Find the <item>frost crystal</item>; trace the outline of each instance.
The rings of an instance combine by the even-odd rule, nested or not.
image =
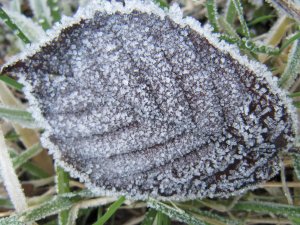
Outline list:
[[[273,176],[278,171],[278,152],[287,150],[293,145],[295,134],[295,116],[290,103],[264,66],[251,61],[240,55],[235,47],[217,41],[217,37],[211,34],[208,27],[203,28],[192,18],[182,18],[180,12],[175,6],[167,13],[152,3],[129,1],[124,4],[104,2],[91,4],[71,19],[66,18],[62,24],[49,34],[49,38],[16,58],[2,68],[2,72],[10,72],[17,73],[25,85],[25,92],[31,104],[31,112],[45,129],[42,139],[43,143],[53,154],[59,164],[86,183],[89,188],[101,194],[126,194],[129,198],[144,199],[149,196],[157,198],[182,200],[210,196],[226,196],[243,191]]]

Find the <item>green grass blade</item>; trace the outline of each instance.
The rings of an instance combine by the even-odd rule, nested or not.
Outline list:
[[[289,219],[292,223],[294,225],[299,225],[300,223],[300,218],[299,217],[297,218],[289,218]]]
[[[156,224],[159,225],[170,225],[171,223],[171,221],[169,217],[163,213],[161,212],[157,212],[156,220]]]
[[[37,155],[43,150],[40,144],[35,144],[37,145],[34,145],[30,148],[24,151],[20,154],[18,156],[14,157],[12,161],[13,163],[14,168],[16,169],[20,167],[29,160],[33,157]]]
[[[14,23],[21,29],[26,36],[32,42],[38,42],[46,36],[46,35],[42,27],[32,20],[32,18],[29,18],[19,12],[14,11],[7,9],[6,8],[6,12]]]
[[[147,203],[149,207],[150,207],[167,215],[171,218],[188,224],[195,225],[205,225],[208,224],[202,221],[201,221],[192,215],[188,213],[183,210],[176,208],[172,207],[168,205],[155,200],[156,199],[149,199]]]
[[[3,198],[1,196],[0,201],[0,207],[3,208],[8,209],[12,209],[13,211],[14,207],[9,199]]]
[[[155,219],[157,212],[157,211],[153,209],[149,209],[145,216],[145,217],[141,225],[152,225]]]
[[[48,0],[47,2],[50,9],[51,15],[54,22],[57,22],[61,20],[61,12],[59,7],[58,2],[57,0]]]
[[[296,108],[300,108],[300,102],[293,102],[293,104]]]
[[[15,80],[6,75],[1,75],[0,78],[0,80],[4,82],[7,85],[19,91],[22,91],[23,85],[19,83]]]
[[[232,0],[232,1],[234,5],[240,22],[242,29],[244,35],[248,38],[250,38],[250,33],[243,15],[244,15],[243,10],[242,4],[241,4],[240,0]]]
[[[233,44],[237,44],[239,48],[250,51],[250,52],[255,53],[261,53],[269,55],[273,55],[277,56],[280,52],[281,51],[277,48],[275,48],[268,46],[264,45],[260,45],[248,39],[243,38],[243,39],[233,37],[226,35],[222,35],[221,34],[220,39],[224,40],[229,43]]]
[[[231,25],[231,24],[227,22],[225,18],[221,16],[220,18],[219,16],[219,21],[218,19],[220,25],[228,35],[236,39],[237,40],[241,39],[240,38],[238,34],[237,34],[235,30]]]
[[[19,214],[14,215],[4,219],[0,219],[0,224],[20,224],[29,223],[45,218],[49,216],[54,215],[62,211],[70,208],[76,203],[82,199],[81,193],[81,192],[77,192],[79,193],[65,194],[56,196],[51,199],[51,200],[44,203],[38,206],[36,206],[25,211]],[[84,196],[85,194],[86,193],[82,193]],[[81,191],[84,192],[86,191]]]
[[[298,40],[294,42],[293,46],[290,53],[289,52],[289,57],[287,65],[278,83],[280,87],[287,89],[291,87],[294,82],[294,81],[298,75],[298,74],[300,70],[300,39],[298,39]]]
[[[236,18],[236,14],[237,15],[235,7],[232,1],[233,0],[227,0],[227,2],[225,14],[225,18],[227,22],[231,25],[233,25]]]
[[[23,169],[30,174],[36,178],[40,178],[40,179],[49,177],[50,175],[42,169],[34,164],[30,162],[27,162],[22,165],[22,169]]]
[[[288,95],[288,96],[292,98],[295,97],[300,97],[300,92],[294,92],[296,93],[292,93]]]
[[[64,169],[58,166],[56,169],[57,179],[57,190],[58,194],[62,194],[70,192],[69,179],[69,174],[63,170]],[[68,223],[69,211],[67,210],[63,210],[65,211],[61,211],[58,216],[59,223],[57,223],[61,225],[65,225]]]
[[[271,202],[262,202],[254,201],[251,201],[247,202],[238,202],[233,208],[233,210],[238,210],[251,212],[264,213],[273,213],[277,215],[280,215],[288,217],[300,217],[300,207],[298,206],[288,205]]]
[[[118,209],[123,203],[125,201],[125,197],[123,196],[122,195],[119,199],[110,206],[105,214],[95,223],[92,225],[104,225]]]
[[[264,22],[271,19],[277,17],[274,15],[263,15],[265,16],[261,16],[252,20],[252,21],[248,23],[248,26],[252,26],[258,24],[262,22]]]
[[[43,204],[37,208],[33,209],[35,210],[28,211],[22,214],[21,218],[23,222],[30,222],[38,220],[42,218],[44,218],[51,215],[54,215],[64,210],[71,208],[71,207],[74,203],[78,202],[80,198],[76,197],[67,197],[57,196],[52,200]]]
[[[10,151],[10,157],[12,158],[13,166],[14,164],[14,169],[16,169],[18,168],[18,164],[20,163],[23,170],[24,170],[36,178],[40,178],[40,179],[49,177],[50,175],[42,169],[27,160],[26,162],[20,162],[21,161],[25,160],[24,159],[23,157],[21,160],[17,159],[20,155],[16,155],[18,154],[13,151]],[[35,153],[30,153],[30,155],[35,155]],[[15,160],[19,161],[16,163],[14,163]],[[32,157],[30,156],[24,156],[27,157]],[[39,151],[38,148],[37,151]],[[29,150],[32,151],[34,150]],[[36,151],[35,149],[34,151]],[[25,154],[27,154],[26,152]],[[34,149],[34,146],[33,147]]]
[[[169,8],[169,5],[167,1],[163,0],[155,0],[156,3],[162,8]]]
[[[28,38],[19,28],[10,18],[7,13],[3,10],[1,6],[0,7],[0,17],[4,22],[14,33],[15,34],[26,44],[32,43],[31,42]]]
[[[6,106],[0,105],[0,118],[2,118],[10,121],[15,122],[26,125],[31,125],[31,127],[34,123],[34,120],[29,112],[22,110],[17,109],[9,108]]]
[[[191,213],[196,217],[207,223],[212,224],[222,224],[239,225],[243,225],[243,223],[241,220],[235,219],[230,219],[219,215],[208,211],[203,210],[199,210],[199,207],[195,206],[196,207],[192,207],[189,205],[180,204],[179,206],[180,208],[188,210]]]
[[[208,17],[208,19],[210,23],[213,28],[214,33],[215,32],[218,32],[219,30],[218,18],[217,14],[217,10],[215,0],[206,0],[206,6]]]
[[[283,43],[280,49],[280,51],[282,51],[292,43],[298,39],[300,38],[300,32],[297,33],[291,37]]]
[[[49,29],[51,27],[52,21],[50,10],[46,0],[29,0],[30,6],[33,12],[34,16],[34,17],[37,21],[43,28],[45,30]]]

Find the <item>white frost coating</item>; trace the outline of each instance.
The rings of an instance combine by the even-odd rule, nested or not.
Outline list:
[[[286,98],[286,94],[277,87],[276,81],[263,65],[249,60],[239,54],[237,47],[219,41],[217,35],[212,34],[209,26],[201,27],[198,21],[191,18],[182,18],[182,14],[178,6],[171,7],[170,11],[164,11],[151,2],[129,1],[125,4],[93,1],[90,5],[79,10],[73,18],[63,18],[62,23],[48,33],[48,38],[10,61],[3,68],[15,66],[21,81],[25,86],[24,91],[31,105],[30,110],[46,131],[42,135],[42,144],[50,150],[59,165],[86,184],[90,189],[99,194],[114,195],[127,195],[135,199],[144,199],[150,196],[162,199],[171,199],[182,200],[202,197],[227,196],[240,193],[275,175],[278,170],[277,151],[288,150],[293,144],[296,131],[296,118],[291,102]],[[81,43],[76,46],[76,28],[71,37],[75,44],[71,44],[63,53],[71,55],[69,61],[63,62],[56,55],[59,51],[50,52],[53,65],[48,68],[47,63],[49,59],[47,45],[59,38],[64,29],[79,25]],[[93,25],[93,19],[99,19],[102,27],[93,33],[94,37],[89,36],[88,27]],[[88,59],[89,55],[98,57],[96,66]],[[76,114],[79,110],[89,110],[87,115]],[[94,102],[98,104],[96,108],[88,105]],[[81,26],[80,21],[90,21]],[[36,62],[32,59],[28,60],[31,56],[36,57]],[[134,35],[124,33],[126,29]],[[24,60],[25,65],[17,65]],[[144,21],[143,29],[139,26]],[[160,39],[156,43],[153,38]],[[181,25],[174,29],[175,24]],[[166,42],[160,37],[171,41]],[[24,75],[26,69],[28,74]]]
[[[6,189],[10,198],[10,199],[14,206],[17,212],[21,212],[27,209],[27,205],[25,196],[22,189],[13,167],[12,162],[9,156],[8,150],[6,146],[2,130],[0,127],[0,166],[1,176],[3,180]]]
[[[126,6],[121,8],[122,4],[117,2],[111,2],[93,0],[85,7],[80,8],[74,16],[75,17],[69,17],[63,16],[61,22],[62,23],[56,23],[53,28],[47,32],[47,38],[41,40],[39,43],[27,45],[27,48],[19,54],[10,58],[4,66],[13,64],[18,61],[28,57],[40,50],[40,47],[45,45],[45,44],[58,37],[62,29],[78,23],[82,19],[88,19],[93,17],[96,11],[112,14],[116,12],[129,13],[133,10],[137,10],[141,12],[156,14],[162,18],[168,14],[173,21],[182,26],[188,25],[193,29],[206,38],[209,42],[223,51],[230,54],[233,58],[237,60],[242,64],[246,66],[259,76],[266,78],[275,92],[275,93],[280,95],[282,99],[286,102],[289,112],[293,117],[294,121],[297,121],[295,110],[290,99],[287,96],[287,92],[277,87],[277,78],[273,76],[266,66],[258,62],[251,60],[245,56],[241,55],[237,46],[229,44],[224,41],[220,41],[217,34],[211,32],[211,26],[206,26],[202,27],[200,22],[191,17],[182,18],[183,14],[179,7],[175,4],[170,8],[170,12],[165,12],[155,4],[152,2],[143,2],[138,0],[126,1]],[[295,131],[298,129],[294,126]]]
[[[37,24],[22,14],[18,12],[9,10],[10,9],[5,9],[6,12],[12,19],[16,24],[24,33],[30,40],[34,42],[38,42],[40,40],[45,38],[45,33],[43,29]]]
[[[275,9],[277,9],[280,14],[288,15],[290,18],[295,19],[298,23],[300,20],[300,2],[297,0],[267,0],[267,2],[271,4]]]

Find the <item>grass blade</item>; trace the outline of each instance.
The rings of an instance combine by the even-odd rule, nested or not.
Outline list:
[[[288,89],[293,85],[294,81],[297,77],[300,70],[300,39],[298,39],[298,40],[294,42],[293,46],[290,53],[289,52],[289,57],[287,65],[278,83],[280,87],[287,89]]]
[[[49,29],[51,27],[52,21],[50,10],[47,4],[47,1],[45,0],[29,0],[30,6],[33,11],[34,15],[34,16],[37,21],[43,28],[45,30]]]
[[[291,37],[283,43],[280,49],[280,51],[282,51],[292,43],[298,39],[300,38],[300,32],[297,33]]]
[[[37,42],[45,37],[46,35],[44,31],[40,25],[39,25],[30,18],[29,18],[18,12],[6,9],[6,12],[9,16],[14,22],[23,32],[26,36],[28,38],[32,41],[30,42]]]
[[[250,33],[243,15],[244,15],[243,10],[242,4],[241,4],[240,0],[232,0],[232,1],[234,5],[240,22],[242,27],[243,33],[247,38],[250,38]]]
[[[14,33],[15,34],[26,44],[32,43],[31,42],[28,38],[19,28],[10,18],[7,13],[3,10],[1,6],[0,7],[0,17],[4,22]]]
[[[206,0],[206,5],[208,17],[208,19],[210,23],[213,28],[214,33],[219,31],[219,27],[218,20],[216,4],[214,0]]]
[[[8,151],[5,141],[3,133],[1,127],[0,130],[0,164],[1,174],[6,190],[7,191],[11,201],[13,204],[17,212],[21,212],[24,211],[27,207],[26,199],[23,192],[22,188],[14,169]]]
[[[163,0],[155,0],[156,3],[162,8],[169,8],[169,5],[167,1]]]
[[[20,154],[14,158],[12,160],[14,168],[16,169],[23,165],[24,164],[33,157],[40,153],[43,149],[40,144],[37,144],[24,151]]]
[[[275,17],[277,16],[274,15],[263,15],[265,16],[261,16],[252,20],[252,21],[248,23],[248,26],[252,26],[262,22],[266,21]]]
[[[22,91],[23,85],[19,83],[15,80],[6,75],[2,75],[1,77],[0,75],[0,80],[4,82],[7,85],[19,91]]]
[[[10,200],[5,198],[2,198],[1,196],[0,200],[0,204],[1,208],[12,209],[13,209],[13,206]]]
[[[86,191],[81,191],[81,192],[69,194],[58,195],[54,197],[50,200],[38,206],[36,206],[32,208],[30,208],[23,212],[9,217],[8,218],[0,219],[0,224],[6,225],[9,224],[21,224],[33,222],[47,217],[53,215],[54,215],[64,210],[71,208],[74,204],[82,199],[82,197],[88,196]]]
[[[288,217],[300,217],[300,208],[299,206],[295,206],[282,204],[271,202],[262,202],[254,201],[250,201],[248,202],[238,202],[233,208],[233,210],[239,210],[251,212],[264,213],[273,213],[277,215],[280,215]]]
[[[59,7],[58,2],[57,0],[48,0],[47,2],[50,9],[51,15],[54,22],[57,22],[61,20],[61,12]]]
[[[182,208],[187,210],[191,213],[196,217],[210,224],[218,224],[223,225],[227,224],[234,225],[243,225],[243,222],[237,219],[230,219],[219,215],[208,211],[202,210],[201,210],[197,207],[193,207],[185,205],[178,205]]]
[[[172,207],[168,205],[155,200],[156,199],[149,199],[147,203],[148,203],[148,206],[167,215],[172,218],[185,223],[193,225],[206,225],[206,223],[197,219],[197,218],[181,209]]]
[[[237,15],[235,7],[232,1],[233,0],[228,0],[226,5],[225,16],[226,21],[231,25],[233,25],[236,17],[236,13]]]
[[[163,213],[159,211],[158,213],[157,211],[156,221],[156,225],[170,225],[171,223],[171,221],[169,217]]]
[[[9,152],[10,156],[11,158],[12,156],[12,161],[15,169],[19,168],[20,167],[31,175],[35,178],[41,178],[39,179],[47,178],[50,176],[49,174],[45,172],[42,168],[39,167],[27,160],[26,162],[23,157],[24,156],[21,156],[22,153],[19,155],[14,151],[13,150]],[[25,151],[25,152],[29,150],[29,151],[34,151],[28,154],[31,156],[25,156],[25,158],[30,158],[34,157],[39,154],[34,152],[37,151],[40,153],[42,149],[35,149],[35,144],[32,148],[32,150],[30,148]],[[21,157],[21,159],[19,159],[17,158]],[[15,161],[20,161],[18,162],[13,162]],[[29,153],[25,153],[26,155]]]
[[[23,169],[30,174],[36,178],[40,178],[40,179],[44,178],[48,178],[50,175],[41,168],[34,164],[30,162],[27,162],[22,165],[22,169]]]
[[[219,23],[226,33],[231,36],[237,39],[238,41],[240,38],[238,34],[237,34],[235,30],[231,25],[231,24],[227,22],[225,18],[221,16],[218,21],[219,21]]]
[[[295,97],[299,97],[300,96],[300,92],[294,92],[296,93],[292,93],[288,95],[288,96],[292,98]]]
[[[149,209],[141,225],[152,225],[155,219],[157,212],[157,211],[153,209]]]
[[[29,112],[22,110],[10,108],[6,106],[0,105],[0,118],[2,118],[10,121],[15,122],[29,126],[34,124],[34,120]]]
[[[125,197],[123,196],[122,195],[119,199],[110,206],[105,214],[95,223],[92,225],[104,225],[117,210],[123,203],[125,201]]]
[[[221,35],[220,37],[221,39],[233,44],[233,43],[237,44],[239,48],[250,51],[250,52],[255,53],[261,53],[269,55],[273,55],[277,56],[280,52],[281,51],[277,48],[272,47],[264,45],[260,45],[255,42],[245,38],[242,39],[233,37],[226,35]]]
[[[70,192],[69,181],[69,174],[63,170],[64,169],[60,167],[58,165],[56,169],[57,179],[57,190],[58,194],[62,194]],[[61,225],[65,225],[68,223],[69,211],[70,210],[65,210],[61,212],[60,212],[58,216],[59,223],[57,223]]]

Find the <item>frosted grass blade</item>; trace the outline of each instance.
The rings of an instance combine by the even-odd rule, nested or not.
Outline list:
[[[0,105],[0,118],[1,118],[14,122],[22,124],[22,125],[32,127],[34,123],[34,120],[29,112],[22,110],[12,108],[2,105]]]
[[[13,11],[6,9],[6,11],[9,16],[14,22],[23,32],[29,39],[32,42],[37,42],[42,39],[46,37],[45,33],[41,26],[39,25],[31,19],[16,11]]]
[[[34,16],[37,21],[43,28],[45,30],[49,29],[52,23],[52,20],[50,10],[48,5],[47,4],[47,0],[29,0],[30,6],[33,11],[34,15]]]
[[[282,88],[288,89],[293,85],[294,81],[298,75],[300,68],[300,39],[298,39],[298,40],[294,42],[293,46],[289,54],[288,63],[278,83]]]
[[[227,0],[225,14],[225,18],[228,23],[232,25],[233,25],[234,21],[235,21],[236,15],[237,14],[236,11],[234,4],[232,1],[233,0]]]
[[[58,194],[62,194],[70,192],[69,181],[69,174],[62,169],[61,167],[57,166],[56,171],[57,180],[56,186],[57,184],[57,190]],[[68,222],[69,212],[68,210],[64,210],[59,213],[58,218],[59,222],[57,222],[61,225],[66,225]]]
[[[83,196],[86,196],[86,191],[76,193],[59,195],[44,203],[40,205],[33,208],[30,208],[22,213],[4,219],[0,219],[0,224],[21,224],[33,222],[47,217],[53,215],[54,215],[64,210],[71,208],[73,204],[81,200]]]
[[[281,51],[282,51],[292,43],[298,39],[300,38],[300,32],[299,32],[295,34],[284,42],[281,47],[280,50]]]
[[[248,39],[250,37],[250,33],[243,15],[244,15],[243,10],[242,4],[241,4],[240,0],[232,0],[232,1],[234,5],[240,22],[242,27],[243,33]]]
[[[43,150],[39,143],[24,151],[20,154],[14,158],[12,160],[14,168],[16,169],[20,167],[29,160],[40,153]]]
[[[271,202],[270,202],[248,201],[250,202],[238,202],[233,208],[233,210],[243,210],[251,212],[266,213],[273,213],[277,215],[282,215],[288,217],[300,217],[300,208],[299,206],[295,206],[282,204]]]
[[[125,197],[123,196],[122,195],[119,199],[110,206],[105,214],[95,223],[92,225],[104,225],[118,209],[123,203],[125,201]]]
[[[185,223],[193,225],[206,225],[206,223],[202,221],[199,220],[190,214],[178,208],[175,208],[160,202],[154,199],[150,198],[147,203],[148,207],[150,207],[158,211],[162,212],[172,218]]]
[[[281,51],[277,48],[272,47],[265,45],[260,45],[255,42],[245,38],[242,39],[229,36],[230,35],[224,35],[224,34],[220,36],[221,39],[226,41],[229,43],[234,43],[236,44],[242,49],[248,50],[254,53],[261,53],[269,55],[278,55],[280,52]]]
[[[227,20],[222,16],[220,16],[218,22],[219,20],[219,23],[223,29],[224,29],[227,34],[237,39],[238,40],[240,40],[240,38],[238,34],[237,34],[235,30]]]
[[[219,30],[218,18],[216,4],[215,0],[207,0],[206,3],[207,12],[208,16],[208,19],[210,23],[214,30],[214,32],[218,32]]]
[[[51,15],[54,22],[56,22],[60,21],[61,17],[61,12],[59,7],[58,2],[57,0],[48,0],[47,2],[50,9]]]
[[[13,167],[13,165],[11,161],[5,141],[3,133],[1,127],[0,129],[0,168],[1,176],[3,180],[3,182],[9,197],[14,206],[14,207],[17,212],[21,212],[27,209],[27,205],[25,196],[23,190]]]
[[[14,33],[15,34],[26,44],[32,43],[31,42],[30,40],[20,29],[11,19],[8,15],[2,8],[0,5],[0,17],[3,21]]]

